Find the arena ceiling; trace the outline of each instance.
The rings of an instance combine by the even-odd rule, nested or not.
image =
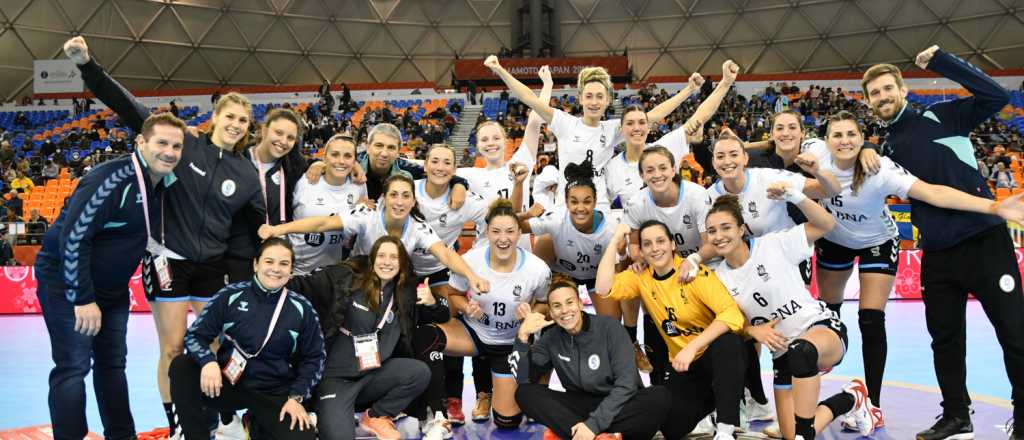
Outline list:
[[[31,93],[32,60],[63,57],[60,47],[70,35],[84,34],[95,57],[129,88],[138,89],[309,83],[424,81],[449,84],[453,58],[479,58],[511,45],[511,18],[523,0],[0,0],[0,96],[9,99]],[[691,72],[716,73],[723,59],[734,58],[748,72],[803,72],[859,69],[868,64],[885,61],[908,65],[915,53],[935,42],[986,69],[1021,68],[1024,61],[1024,0],[558,0],[561,18],[561,45],[566,56],[584,56],[628,53],[635,76],[685,75]]]

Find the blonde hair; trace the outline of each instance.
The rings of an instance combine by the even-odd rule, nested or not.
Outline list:
[[[906,87],[902,77],[901,71],[897,66],[890,64],[876,64],[868,69],[863,75],[861,83],[865,97],[869,96],[867,88],[867,84],[882,76],[888,74],[892,75],[894,78],[897,86],[902,89]]]
[[[588,67],[581,70],[578,75],[578,81],[577,83],[578,93],[582,94],[584,88],[588,83],[597,82],[604,86],[611,100],[613,89],[610,76],[604,67],[596,66],[598,67]]]
[[[229,104],[236,104],[241,106],[246,110],[250,126],[256,122],[253,119],[252,106],[251,101],[242,94],[235,92],[230,92],[220,97],[214,107],[213,115],[217,115]],[[248,145],[250,136],[247,129],[245,133],[232,150],[239,153]],[[214,122],[210,123],[210,133],[214,132],[216,127]]]

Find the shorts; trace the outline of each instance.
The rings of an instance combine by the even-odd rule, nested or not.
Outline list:
[[[894,238],[872,247],[857,250],[848,248],[822,238],[815,243],[816,265],[819,269],[834,271],[846,271],[852,269],[855,258],[859,257],[858,270],[862,273],[876,273],[895,276],[898,270],[899,254],[900,248],[898,238]]]
[[[781,356],[773,359],[774,379],[774,384],[776,388],[789,388],[792,384],[792,375],[789,363],[788,351]],[[829,318],[814,323],[809,327],[822,326],[826,327],[836,333],[841,340],[844,348],[844,356],[849,344],[846,325],[837,318]],[[836,364],[826,370],[821,373],[826,373],[830,371],[842,361],[842,357]]]
[[[488,363],[491,371],[495,377],[506,378],[513,378],[512,371],[508,359],[514,350],[512,344],[502,345],[490,345],[482,342],[477,334],[470,326],[466,324],[462,315],[455,317],[466,331],[472,340],[478,356],[483,356]]]
[[[171,287],[166,290],[161,289],[157,282],[153,265],[153,256],[147,253],[142,262],[143,270],[143,285],[147,301],[154,302],[196,301],[201,302],[207,302],[221,289],[226,286],[226,268],[223,260],[216,260],[200,263],[184,260],[168,259],[171,276]]]
[[[588,294],[593,295],[595,290],[596,279],[590,279],[584,280],[573,278],[574,283],[578,286],[586,286],[587,292]]]
[[[421,281],[425,280],[428,287],[432,288],[443,285],[448,285],[450,277],[450,270],[446,269],[442,269],[419,279]]]
[[[254,276],[254,258],[244,258],[225,256],[223,261],[227,276],[227,283],[230,284],[252,280]]]

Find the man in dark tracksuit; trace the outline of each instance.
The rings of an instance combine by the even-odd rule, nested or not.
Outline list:
[[[107,439],[129,439],[135,437],[134,423],[130,412],[125,372],[126,354],[126,331],[130,302],[129,282],[145,252],[150,231],[160,228],[160,197],[176,178],[172,171],[181,157],[186,124],[169,114],[161,114],[147,119],[143,125],[136,152],[102,164],[83,177],[53,226],[45,235],[35,266],[38,282],[37,293],[50,337],[52,355],[56,365],[49,375],[49,404],[54,439],[82,439],[87,433],[84,377],[93,369],[96,396]]]
[[[573,426],[582,421],[593,434],[609,433],[621,433],[624,439],[650,439],[663,423],[671,403],[668,389],[661,386],[643,388],[636,368],[633,345],[623,326],[616,320],[604,316],[582,313],[582,325],[575,335],[563,328],[554,326],[543,333],[532,347],[526,341],[522,330],[513,343],[514,352],[510,356],[509,362],[518,384],[516,399],[523,412],[548,427],[562,439],[573,439]],[[547,384],[531,383],[531,369],[548,370],[553,367],[566,392],[561,392],[549,389]]]
[[[1014,405],[1014,438],[1024,438],[1024,342],[1024,301],[1019,270],[1006,222],[996,216],[943,209],[912,200],[912,222],[921,232],[920,246],[923,250],[921,280],[927,326],[931,336],[935,368],[943,399],[943,416],[934,426],[917,434],[918,439],[974,438],[969,415],[970,400],[966,386],[965,309],[968,291],[982,304],[1002,347]],[[875,65],[865,73],[862,85],[875,114],[884,121],[888,133],[882,148],[883,153],[918,178],[933,184],[946,185],[980,197],[992,198],[988,185],[977,170],[969,135],[971,130],[990,117],[1009,101],[1009,93],[976,67],[934,46],[919,54],[916,61],[921,68],[931,70],[964,86],[973,96],[935,104],[921,111],[911,109],[905,100],[907,91],[897,67],[890,65]]]

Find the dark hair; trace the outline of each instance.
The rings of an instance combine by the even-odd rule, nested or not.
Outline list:
[[[826,143],[829,134],[831,133],[831,127],[834,122],[849,121],[853,122],[857,130],[863,137],[864,128],[858,120],[855,115],[845,110],[841,110],[827,118],[827,128]],[[856,196],[859,189],[863,184],[867,174],[860,160],[854,160],[854,168],[853,177],[851,185],[851,193]]]
[[[779,117],[783,115],[788,115],[793,116],[796,120],[802,137],[804,132],[803,117],[798,111],[791,109],[787,109],[776,113],[772,116],[770,121],[769,132],[773,132],[775,124]],[[772,139],[769,153],[775,154],[776,146],[774,139]]]
[[[729,134],[721,135],[714,141],[711,150],[713,154],[718,144],[724,141],[734,141],[739,142],[741,151],[746,153],[745,144],[743,140],[736,136]]]
[[[591,189],[595,198],[597,195],[596,187],[593,181],[594,173],[594,169],[590,159],[580,163],[569,163],[565,168],[564,173],[567,183],[565,189],[565,195],[568,199],[569,190],[579,186],[584,186]]]
[[[710,217],[711,214],[719,212],[724,212],[730,214],[736,221],[738,226],[742,228],[747,229],[742,213],[742,209],[737,195],[731,194],[727,194],[718,197],[714,202],[708,212],[706,218]]]
[[[632,104],[625,107],[622,113],[622,117],[620,120],[620,127],[624,123],[626,115],[631,112],[638,111],[644,114],[645,120],[647,119],[646,115],[646,111],[641,105],[637,104]]]
[[[366,267],[362,267],[358,262],[345,262],[353,271],[359,275],[352,286],[363,294],[365,303],[375,312],[379,310],[380,304],[380,293],[383,286],[382,281],[373,269],[380,247],[387,242],[397,246],[399,257],[399,272],[397,277],[393,280],[395,288],[394,298],[399,310],[402,310],[404,306],[401,300],[402,295],[397,291],[408,283],[408,277],[413,276],[411,260],[400,239],[389,235],[384,235],[375,241],[366,260]]]
[[[167,112],[150,115],[144,122],[141,131],[144,139],[149,139],[153,132],[153,127],[157,125],[167,125],[181,130],[183,134],[188,132],[186,123],[171,113]]]
[[[285,119],[293,123],[296,127],[297,132],[296,137],[296,144],[300,143],[303,138],[303,124],[301,124],[298,116],[293,110],[282,108],[275,108],[267,113],[262,128],[267,129],[271,123],[279,119]]]
[[[415,199],[415,183],[411,178],[404,174],[393,174],[386,179],[382,188],[382,194],[386,195],[392,185],[397,182],[403,182],[409,185],[414,199],[414,204],[410,211],[410,216],[415,220],[426,223],[425,217],[418,208],[418,203]]]
[[[429,157],[432,152],[437,149],[444,149],[449,151],[452,155],[453,161],[453,166],[456,157],[456,153],[452,147],[445,143],[433,143],[428,149],[424,157]]]
[[[676,168],[676,160],[672,152],[666,147],[659,145],[653,145],[643,150],[638,161],[638,169],[642,177],[643,174],[643,164],[645,160],[649,155],[658,154],[665,156],[669,161],[674,171]],[[679,172],[675,172],[672,179],[674,183],[678,184],[683,180]]]
[[[266,249],[275,246],[280,246],[286,248],[291,255],[291,258],[294,263],[294,251],[290,240],[280,237],[272,237],[263,241],[260,245],[254,260],[258,260],[263,254]]]
[[[518,228],[519,221],[512,203],[510,199],[498,198],[490,204],[485,220],[488,225],[492,222],[492,220],[498,217],[505,216],[511,217],[515,222]]]
[[[662,228],[664,232],[668,237],[674,241],[673,236],[668,226],[664,223],[658,220],[651,219],[643,222],[638,228],[638,234],[642,234],[643,230],[653,227],[658,227]]]
[[[553,272],[549,283],[548,294],[549,298],[551,293],[558,289],[565,288],[571,289],[574,293],[576,298],[579,299],[579,292],[578,285],[573,278],[567,275],[555,272]]]
[[[324,150],[325,154],[330,149],[330,145],[335,142],[346,142],[352,144],[353,153],[356,153],[356,140],[347,134],[335,134],[328,139],[324,144]]]

